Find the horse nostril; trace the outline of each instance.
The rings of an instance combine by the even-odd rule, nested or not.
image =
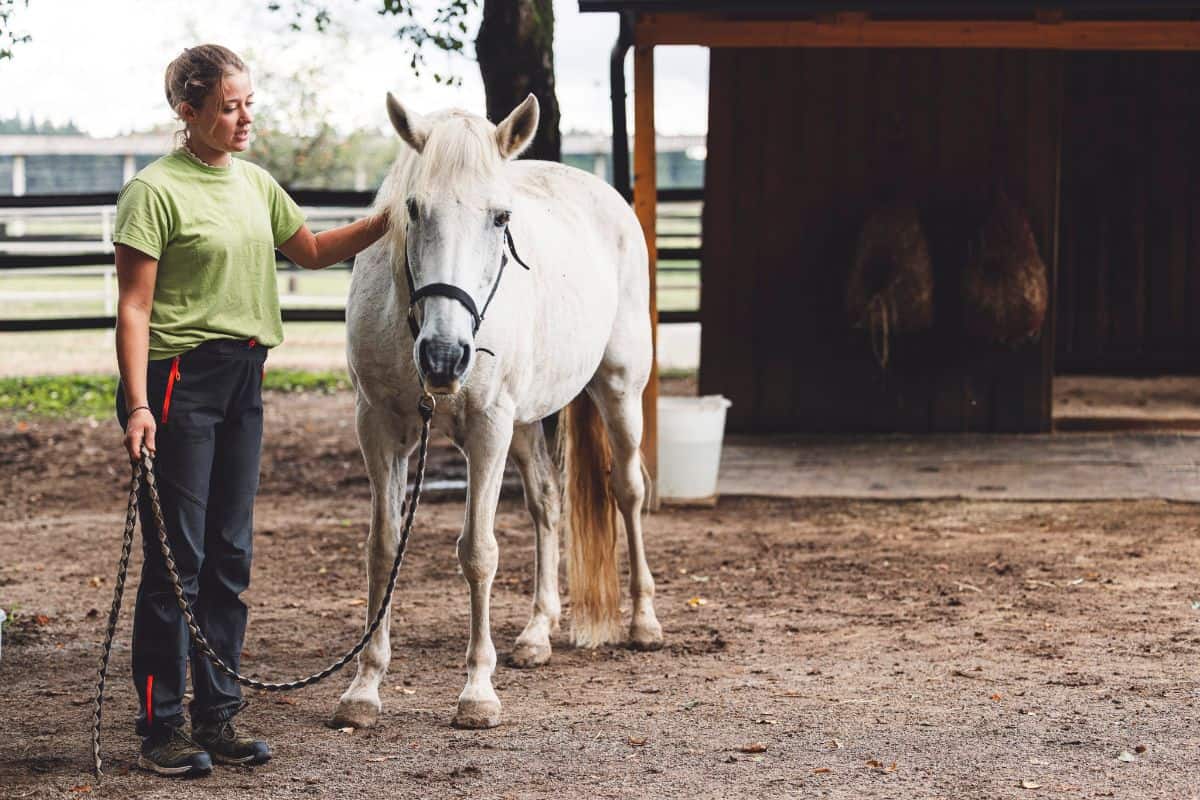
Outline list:
[[[455,374],[460,376],[465,373],[471,358],[471,348],[470,344],[463,344],[460,349],[460,356],[455,368]]]
[[[420,341],[419,348],[419,363],[422,370],[427,374],[433,372],[433,366],[430,352],[430,348],[428,340]]]

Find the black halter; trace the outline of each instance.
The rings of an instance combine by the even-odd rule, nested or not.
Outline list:
[[[443,283],[434,283],[416,288],[410,264],[406,253],[405,262],[405,271],[410,293],[410,303],[407,318],[408,326],[415,342],[419,334],[419,328],[415,318],[418,301],[431,296],[441,296],[453,299],[461,303],[471,315],[473,320],[472,336],[477,334],[489,306],[497,291],[508,260],[507,254],[502,253],[499,272],[485,301],[482,310],[478,309],[471,295],[455,285]],[[517,253],[509,228],[505,226],[504,235],[507,246],[514,259],[526,270],[531,270]],[[483,352],[491,352],[483,348],[476,348]]]

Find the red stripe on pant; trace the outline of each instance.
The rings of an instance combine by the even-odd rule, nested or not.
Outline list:
[[[147,675],[146,690],[146,715],[147,723],[153,723],[153,684],[154,681],[153,674]]]
[[[175,356],[173,360],[164,395],[163,408],[161,416],[161,420],[164,425],[167,422],[170,402],[174,385],[179,376],[179,356]]]

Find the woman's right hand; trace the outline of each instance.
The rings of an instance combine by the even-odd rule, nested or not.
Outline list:
[[[128,418],[125,431],[124,444],[132,461],[137,462],[141,460],[141,450],[143,443],[152,456],[156,453],[155,445],[156,423],[155,419],[149,408],[144,405],[135,409]]]

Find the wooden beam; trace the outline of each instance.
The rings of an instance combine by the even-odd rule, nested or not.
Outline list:
[[[1200,50],[1200,21],[1076,21],[1046,17],[1024,21],[949,21],[941,20],[907,21],[874,20],[857,16],[844,16],[821,20],[740,20],[711,15],[662,13],[640,15],[635,31],[635,45],[642,47],[661,45],[695,45],[718,47],[976,48],[1007,48],[1060,50],[1100,50],[1185,51]]]
[[[649,256],[649,315],[651,326],[653,353],[651,375],[643,396],[643,430],[642,447],[644,460],[652,480],[652,488],[657,485],[657,402],[659,391],[659,382],[657,360],[657,338],[658,316],[656,288],[656,229],[657,205],[653,46],[636,46],[634,52],[635,135],[634,140],[634,208],[643,229]],[[647,505],[652,510],[658,506],[657,488],[653,488]]]

